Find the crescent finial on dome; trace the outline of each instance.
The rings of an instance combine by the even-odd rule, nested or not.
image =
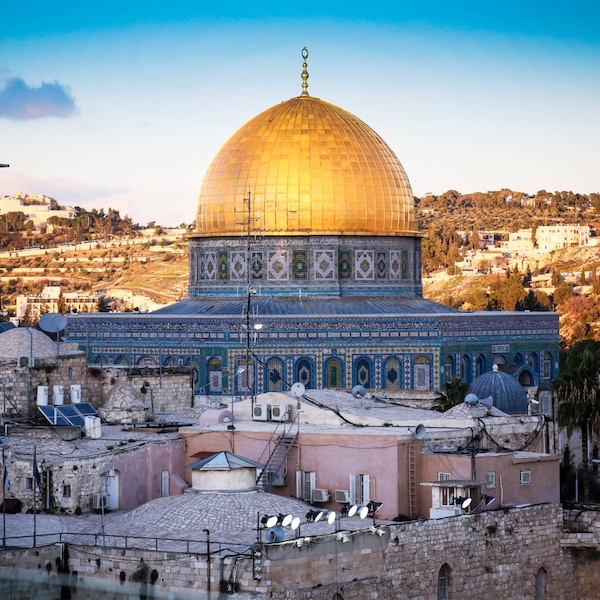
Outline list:
[[[303,81],[302,86],[302,91],[301,96],[309,96],[307,89],[308,85],[307,81],[309,76],[307,69],[307,64],[306,60],[307,60],[309,54],[307,49],[305,46],[302,51],[302,57],[304,61],[303,64],[303,71],[301,76]]]

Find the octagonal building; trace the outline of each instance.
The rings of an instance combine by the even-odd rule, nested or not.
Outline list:
[[[244,394],[288,390],[295,381],[308,388],[351,388],[355,385],[388,392],[440,390],[450,377],[470,382],[496,364],[526,386],[546,387],[554,376],[558,357],[558,317],[555,313],[509,312],[462,312],[422,298],[421,267],[421,235],[416,224],[414,199],[408,177],[395,153],[376,132],[356,116],[308,93],[307,51],[303,51],[302,94],[263,111],[233,134],[213,159],[201,183],[197,204],[195,230],[189,235],[190,253],[188,298],[148,315],[76,315],[69,317],[68,336],[87,350],[89,363],[189,369],[196,395]]]

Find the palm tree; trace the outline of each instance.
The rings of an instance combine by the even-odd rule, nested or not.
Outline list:
[[[566,427],[569,436],[574,429],[579,429],[581,433],[583,480],[583,500],[587,501],[589,497],[589,465],[588,442],[590,433],[598,430],[600,423],[600,342],[592,340],[586,340],[577,344],[562,356],[564,364],[561,369],[561,376],[553,382],[552,387],[558,397],[557,421],[559,426]]]
[[[458,378],[451,378],[444,383],[444,391],[441,396],[437,399],[433,408],[438,411],[443,412],[463,402],[465,397],[469,390],[470,384]]]

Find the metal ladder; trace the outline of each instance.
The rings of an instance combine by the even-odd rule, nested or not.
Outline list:
[[[299,415],[297,414],[294,420],[289,423],[289,427],[286,428],[286,423],[282,422],[278,424],[274,431],[258,461],[260,463],[264,462],[264,466],[256,480],[257,487],[262,487],[264,491],[268,491],[277,477],[281,472],[288,455],[296,441],[299,433]]]
[[[409,516],[414,519],[417,513],[416,483],[416,466],[415,447],[415,443],[411,441],[408,445],[408,477],[409,499]]]

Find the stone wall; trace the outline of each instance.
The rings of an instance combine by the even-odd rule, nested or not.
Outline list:
[[[597,570],[595,556],[580,552],[575,558],[571,550],[562,548],[563,514],[561,506],[546,504],[506,510],[490,511],[446,519],[406,522],[384,527],[385,533],[382,537],[368,529],[348,534],[346,542],[334,533],[298,543],[297,539],[278,544],[265,544],[240,558],[212,556],[210,582],[211,591],[236,591],[259,598],[281,600],[331,600],[337,594],[344,600],[392,600],[404,598],[428,600],[437,597],[438,577],[443,566],[447,569],[449,598],[480,598],[483,594],[494,598],[521,600],[531,598],[585,600],[595,597],[589,583],[596,577],[589,572]],[[69,570],[85,578],[154,584],[156,591],[206,592],[209,581],[205,547],[196,554],[78,546],[69,545]],[[19,556],[12,552],[0,556],[4,569],[23,566],[43,571],[40,558],[28,551]],[[536,596],[536,578],[545,581],[543,594]],[[213,548],[219,547],[216,539]]]
[[[86,379],[86,357],[81,353],[75,355],[62,355],[57,358],[35,358],[33,368],[16,366],[16,359],[0,366],[0,379],[4,385],[0,391],[1,395],[6,391],[6,406],[9,419],[25,420],[32,417],[37,418],[42,416],[37,409],[37,392],[38,386],[49,386],[49,402],[52,403],[52,390],[54,385],[65,386],[64,399],[65,403],[69,403],[70,384],[83,384]]]
[[[100,407],[105,407],[107,401],[113,388],[119,385],[128,384],[132,386],[142,394],[146,408],[150,414],[183,411],[193,406],[193,393],[191,383],[191,375],[187,373],[171,373],[165,370],[162,374],[156,369],[148,369],[148,372],[142,372],[138,369],[130,370],[126,368],[109,367],[103,368],[90,367],[87,382],[92,401]]]

